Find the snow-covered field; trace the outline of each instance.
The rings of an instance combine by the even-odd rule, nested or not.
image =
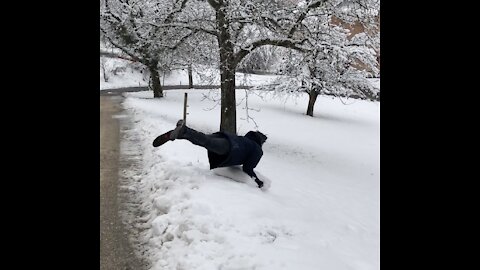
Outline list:
[[[131,87],[148,86],[148,77],[141,73],[139,70],[135,69],[129,61],[104,57],[100,57],[100,90],[112,89],[114,88]],[[107,77],[107,83],[105,80],[105,72]],[[115,75],[113,73],[116,68],[117,71]]]
[[[379,135],[380,102],[349,100],[345,106],[339,99],[319,96],[313,118],[306,116],[307,96],[295,98],[271,97],[259,92],[250,92],[248,98],[249,116],[254,120],[247,118],[245,90],[237,90],[237,126],[239,136],[257,128],[269,137],[263,148],[264,156],[255,170],[272,182],[270,188],[265,191],[258,189],[253,181],[242,183],[220,176],[209,170],[207,151],[184,140],[175,140],[155,149],[151,143],[156,136],[173,128],[177,120],[183,118],[183,95],[188,92],[188,110],[187,125],[205,133],[218,131],[220,121],[219,104],[211,99],[219,99],[218,90],[169,90],[163,99],[153,99],[151,92],[127,93],[123,104],[135,124],[131,131],[125,134],[123,151],[135,151],[140,158],[138,170],[122,172],[132,179],[129,188],[142,198],[143,210],[148,214],[142,218],[146,225],[142,235],[152,269],[223,269],[238,270],[242,269],[271,270],[285,269],[304,270],[371,270],[380,268],[380,219],[380,173],[379,169],[380,141]]]
[[[148,76],[138,70],[132,68],[130,62],[122,59],[114,59],[105,57],[101,57],[100,74],[100,90],[104,90],[125,87],[143,87],[148,85]],[[193,72],[193,83],[196,85],[220,85],[220,75],[218,70],[204,69],[197,67]],[[278,77],[274,75],[261,75],[237,73],[236,80],[236,85],[243,86],[255,86],[271,82],[275,80]],[[167,74],[161,74],[161,85],[188,85],[188,73],[187,69],[179,69],[171,71]],[[105,82],[102,64],[103,64],[107,74],[108,82]],[[112,73],[116,68],[119,70],[114,77]]]

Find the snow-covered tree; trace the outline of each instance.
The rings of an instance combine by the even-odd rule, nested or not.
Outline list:
[[[278,84],[274,85],[275,90],[293,94],[303,91],[309,95],[309,101],[306,114],[312,117],[317,96],[322,94],[346,97],[352,97],[373,100],[377,99],[378,91],[366,79],[368,74],[376,76],[379,72],[378,67],[377,54],[379,47],[379,32],[376,28],[376,21],[371,19],[376,17],[373,1],[360,1],[345,1],[330,8],[327,13],[322,13],[322,16],[316,15],[310,16],[304,20],[302,32],[307,33],[307,40],[304,44],[302,51],[287,51],[282,60],[281,73],[287,75]],[[361,26],[361,30],[353,36],[348,26],[350,23]],[[332,18],[336,19],[336,23],[332,23]],[[371,10],[363,7],[368,5]]]
[[[267,45],[256,49],[249,54],[240,62],[238,66],[238,70],[242,70],[248,73],[254,73],[259,71],[266,72],[273,72],[275,68],[274,67],[278,62],[281,57],[277,52],[279,51],[277,46]]]
[[[184,0],[175,2],[176,9],[181,10],[170,23],[154,23],[158,28],[181,27],[194,31],[194,30],[209,35],[217,41],[218,47],[219,64],[221,83],[221,117],[220,130],[236,133],[235,71],[241,61],[249,54],[256,49],[266,45],[280,46],[302,50],[302,46],[305,41],[305,37],[295,35],[301,28],[306,15],[324,8],[331,1],[325,0],[310,1],[299,5],[296,1],[274,0]]]
[[[378,89],[374,88],[367,79],[364,71],[360,71],[352,66],[352,60],[348,60],[351,53],[335,46],[321,50],[316,50],[303,54],[295,52],[289,52],[285,57],[285,63],[282,65],[283,73],[289,75],[282,79],[274,87],[276,91],[280,91],[288,94],[305,93],[309,94],[309,101],[306,114],[312,117],[314,108],[318,95],[328,95],[344,97],[350,97],[373,100],[377,100]]]
[[[217,41],[216,53],[221,81],[221,117],[220,130],[236,133],[235,71],[239,65],[249,54],[266,45],[278,46],[293,49],[301,52],[308,51],[322,51],[325,47],[333,51],[339,51],[329,43],[315,41],[319,37],[324,41],[337,36],[331,34],[329,27],[336,27],[328,23],[333,14],[346,22],[363,20],[368,17],[364,11],[370,8],[370,3],[378,0],[310,0],[306,1],[290,0],[164,0],[138,1],[118,0],[120,13],[107,12],[106,16],[117,32],[111,39],[118,43],[120,38],[128,44],[135,43],[134,51],[150,59],[153,54],[157,56],[167,48],[180,48],[178,41],[193,40]],[[192,57],[200,55],[204,48],[198,45],[195,53],[186,54]],[[348,7],[346,12],[340,12],[341,7]]]
[[[172,1],[165,0],[159,1],[105,0],[103,6],[101,6],[100,27],[104,37],[114,46],[119,49],[133,61],[141,62],[148,70],[150,74],[150,85],[154,93],[154,97],[162,97],[163,93],[160,78],[159,70],[168,70],[175,60],[175,51],[186,40],[193,35],[195,31],[190,30],[183,28],[178,28],[172,27],[168,29],[161,29],[151,25],[151,22],[162,23],[166,23],[170,22],[175,14],[179,12]]]

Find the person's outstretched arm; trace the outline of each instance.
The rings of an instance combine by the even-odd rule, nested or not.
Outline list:
[[[252,178],[253,178],[259,187],[259,188],[263,187],[263,181],[259,180],[253,169],[256,167],[260,160],[263,154],[264,153],[260,150],[261,151],[256,152],[250,156],[250,158],[245,161],[243,165],[243,171]]]

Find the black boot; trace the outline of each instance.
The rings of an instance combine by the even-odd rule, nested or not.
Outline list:
[[[180,119],[177,123],[177,127],[173,130],[171,130],[157,137],[153,142],[153,147],[157,147],[162,145],[168,141],[172,141],[178,138],[185,132],[185,128],[184,121]]]
[[[175,129],[173,130],[172,131],[170,135],[170,140],[174,140],[182,136],[185,131],[185,127],[184,122],[182,119],[178,121]]]
[[[167,142],[168,141],[170,141],[170,137],[173,130],[171,130],[155,138],[153,142],[153,146],[156,147],[160,146]]]

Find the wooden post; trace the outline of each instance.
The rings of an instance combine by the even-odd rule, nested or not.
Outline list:
[[[186,121],[187,109],[187,101],[188,93],[185,93],[184,96],[184,106],[183,117],[184,125],[186,125]]]

